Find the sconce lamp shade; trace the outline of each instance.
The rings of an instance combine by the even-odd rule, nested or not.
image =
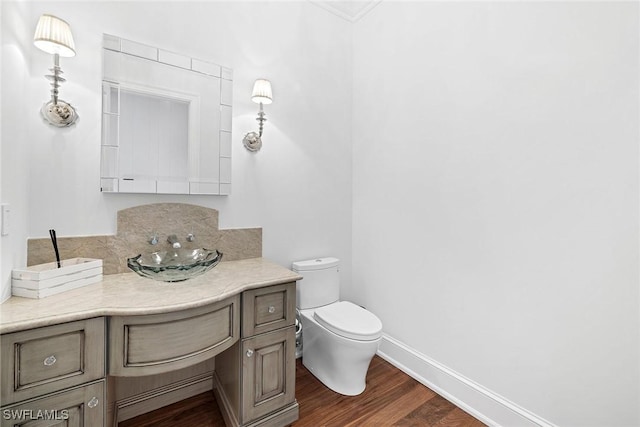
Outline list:
[[[44,14],[39,19],[34,36],[34,45],[45,52],[52,54],[58,54],[64,57],[71,57],[75,56],[75,47],[73,38],[69,24],[65,21],[52,15]]]
[[[271,85],[269,80],[259,79],[255,81],[252,94],[252,101],[256,103],[268,104],[272,104],[272,92]]]

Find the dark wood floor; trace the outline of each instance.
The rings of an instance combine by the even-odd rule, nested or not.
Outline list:
[[[300,416],[294,427],[392,426],[404,427],[409,426],[480,427],[484,424],[375,355],[368,372],[366,391],[360,395],[353,397],[339,395],[322,385],[298,360],[296,370],[296,395],[299,405]],[[121,423],[118,427],[173,427],[178,426],[201,427],[224,427],[224,421],[211,391]]]

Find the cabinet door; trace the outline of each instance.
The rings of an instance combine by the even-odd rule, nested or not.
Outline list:
[[[46,397],[3,408],[0,424],[3,427],[98,427],[104,426],[104,380],[89,385],[72,389]]]
[[[264,334],[247,339],[242,342],[243,371],[242,380],[243,386],[242,407],[242,424],[249,422],[294,402],[295,398],[295,327],[289,327],[273,332]]]

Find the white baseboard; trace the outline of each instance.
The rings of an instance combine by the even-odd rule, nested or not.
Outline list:
[[[439,363],[431,359],[388,335],[383,334],[378,355],[429,388],[486,424],[490,426],[521,427],[556,427],[555,425],[534,414]]]

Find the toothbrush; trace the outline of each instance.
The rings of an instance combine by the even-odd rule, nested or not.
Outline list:
[[[56,233],[54,229],[50,229],[49,232],[52,242],[56,257],[57,264],[57,268],[61,268],[61,265],[57,241]]]

